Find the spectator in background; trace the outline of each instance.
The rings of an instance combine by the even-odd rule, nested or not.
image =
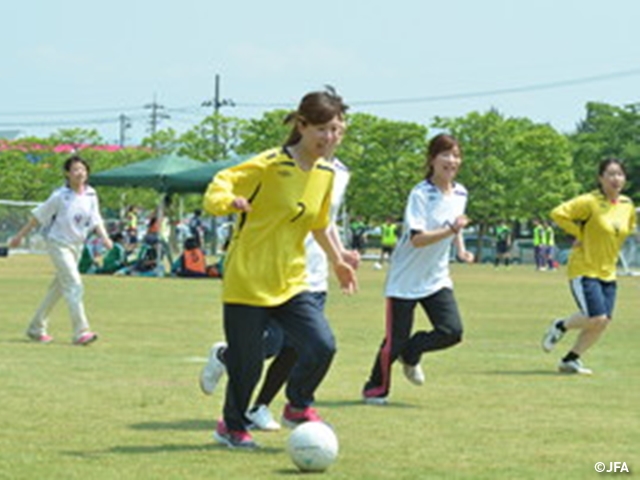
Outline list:
[[[188,223],[190,234],[197,242],[198,247],[202,248],[204,245],[204,240],[205,228],[201,217],[202,213],[202,210],[196,209]]]
[[[543,225],[539,219],[534,219],[533,224],[534,225],[533,232],[533,236],[534,258],[537,271],[542,271],[546,270],[545,245],[545,233]]]
[[[502,261],[507,268],[510,266],[512,242],[512,234],[511,229],[505,220],[501,220],[501,222],[497,225],[495,230],[496,238],[496,249],[495,266],[497,269]]]
[[[125,238],[124,234],[120,232],[117,232],[111,235],[113,246],[104,257],[101,267],[98,267],[95,272],[99,274],[113,274],[127,266],[127,251],[125,245],[125,243],[130,237]]]
[[[356,216],[350,224],[351,242],[351,248],[363,255],[366,247],[366,225],[360,216]]]
[[[553,227],[550,223],[545,220],[542,225],[543,225],[543,234],[544,256],[546,267],[550,270],[556,270],[556,263],[554,258],[555,248],[555,232]]]
[[[392,217],[387,217],[386,221],[381,226],[381,240],[380,238],[381,246],[380,257],[378,262],[374,264],[374,269],[380,269],[383,267],[384,261],[390,259],[398,240],[398,226]]]
[[[127,209],[125,216],[125,229],[124,229],[126,236],[125,243],[127,250],[132,251],[136,248],[138,241],[138,208],[134,205],[130,205]]]

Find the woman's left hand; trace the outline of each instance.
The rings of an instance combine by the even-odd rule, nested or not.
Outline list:
[[[466,263],[473,263],[475,259],[475,255],[472,252],[465,250],[458,254],[458,258],[462,261]]]
[[[339,282],[342,292],[346,294],[352,294],[358,291],[358,287],[357,278],[354,269],[349,265],[343,261],[334,264],[334,271]]]

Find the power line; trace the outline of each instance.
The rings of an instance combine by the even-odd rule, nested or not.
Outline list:
[[[375,100],[349,101],[352,106],[366,106],[423,103],[494,96],[554,89],[612,80],[640,75],[640,68],[611,73],[551,82],[506,88],[421,97],[413,97]],[[165,108],[159,105],[153,110],[153,104],[140,107],[97,108],[73,110],[51,111],[0,112],[0,116],[6,117],[17,116],[69,116],[96,113],[119,112],[117,113],[145,110],[152,108],[151,117],[152,129],[161,119],[166,118],[167,113],[157,111]],[[218,91],[213,100],[196,105],[166,108],[167,112],[196,116],[203,106],[213,106],[215,113],[221,106],[229,106],[251,108],[291,108],[296,102],[237,102],[229,100],[220,100]],[[91,125],[112,124],[120,122],[118,115],[113,117],[66,119],[58,120],[34,121],[0,122],[0,127],[42,127],[66,125]],[[129,120],[138,120],[145,117],[141,114],[135,114],[127,113]]]
[[[574,79],[507,88],[440,95],[377,100],[349,101],[350,105],[366,106],[375,105],[389,105],[400,104],[421,103],[482,97],[547,90],[565,87],[598,82],[640,75],[640,69],[632,69],[634,70],[623,71]],[[291,107],[291,104],[283,103],[254,103],[236,102],[237,107],[254,107],[270,108]]]

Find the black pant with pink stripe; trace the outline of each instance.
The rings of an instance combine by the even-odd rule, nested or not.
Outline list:
[[[400,357],[402,362],[412,366],[418,364],[423,353],[445,349],[459,343],[462,339],[463,327],[456,301],[452,289],[444,288],[435,293],[419,299],[404,299],[388,297],[386,301],[386,328],[385,337],[377,354],[369,379],[365,385],[364,390],[366,396],[385,396],[389,393],[391,381],[391,367],[394,361]],[[420,304],[433,327],[431,331],[419,330],[411,336],[414,320],[414,311],[417,304]]]

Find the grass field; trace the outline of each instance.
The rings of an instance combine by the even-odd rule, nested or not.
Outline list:
[[[525,265],[495,272],[491,266],[453,266],[456,292],[466,326],[464,343],[447,351],[423,357],[427,383],[419,388],[408,383],[396,365],[390,405],[379,407],[362,405],[359,395],[382,337],[384,272],[365,264],[360,274],[361,292],[352,298],[331,292],[327,309],[340,347],[332,368],[317,394],[319,412],[333,425],[340,440],[340,460],[323,476],[336,479],[596,479],[595,462],[625,462],[632,473],[640,471],[640,369],[639,278],[620,278],[615,323],[584,360],[596,372],[590,377],[565,376],[554,371],[558,358],[569,347],[574,335],[565,339],[556,353],[544,354],[538,343],[551,318],[574,310],[563,272],[537,273]],[[234,479],[293,478],[298,474],[284,451],[288,432],[256,433],[256,440],[265,448],[255,452],[230,451],[213,443],[210,436],[221,410],[222,388],[211,398],[201,395],[196,380],[211,342],[221,339],[220,281],[98,277],[85,277],[87,310],[93,328],[100,333],[100,341],[88,347],[70,346],[70,324],[64,302],[54,312],[50,332],[57,340],[49,346],[26,342],[23,330],[52,278],[52,270],[45,256],[14,255],[0,261],[0,479]],[[279,395],[272,408],[279,415],[285,399]],[[424,329],[427,323],[421,311],[417,313],[416,326]]]

